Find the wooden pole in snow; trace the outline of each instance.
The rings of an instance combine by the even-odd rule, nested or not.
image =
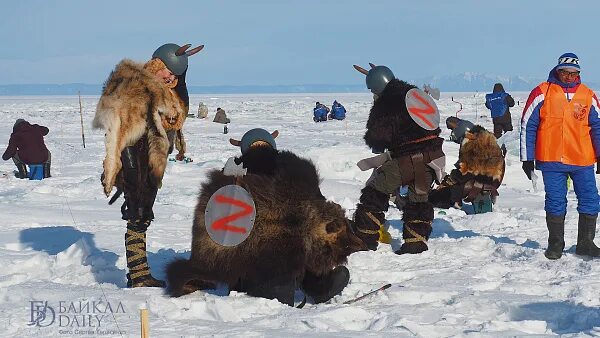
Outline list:
[[[80,114],[81,128],[82,136],[83,148],[85,148],[85,138],[84,131],[83,120],[82,105],[80,92],[78,91],[79,100]]]
[[[140,310],[141,330],[141,338],[149,338],[149,332],[148,313],[148,309],[144,308]]]

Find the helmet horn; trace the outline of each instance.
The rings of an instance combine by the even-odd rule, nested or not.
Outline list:
[[[204,45],[200,45],[200,46],[194,48],[184,53],[188,56],[188,57],[193,55],[200,51],[204,48]]]
[[[235,145],[233,146],[241,147],[241,141],[233,139],[234,138],[230,138],[229,140],[230,144]]]
[[[190,44],[186,44],[177,49],[175,53],[176,56],[180,56],[186,53],[186,50],[192,45]]]
[[[271,134],[273,137],[273,138],[277,138],[277,137],[279,134],[278,130],[273,131]]]
[[[365,75],[369,74],[368,73],[368,71],[361,67],[357,65],[353,65],[354,68],[361,73]]]
[[[377,66],[372,63],[369,63],[369,64],[371,68],[375,68]]]

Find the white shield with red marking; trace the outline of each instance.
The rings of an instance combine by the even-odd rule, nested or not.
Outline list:
[[[240,186],[236,185],[227,185],[217,190],[210,198],[206,207],[205,214],[205,225],[208,233],[212,240],[221,245],[226,246],[234,246],[240,244],[249,236],[254,224],[256,213],[255,205],[250,193]]]
[[[414,88],[407,92],[405,99],[406,107],[411,118],[422,128],[428,130],[433,130],[439,127],[440,118],[439,111],[436,104],[430,96],[420,89]]]

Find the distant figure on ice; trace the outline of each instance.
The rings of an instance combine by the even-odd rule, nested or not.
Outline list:
[[[578,203],[577,208],[579,215],[576,254],[595,257],[600,257],[600,249],[594,243],[596,224],[600,202],[594,174],[594,163],[597,163],[596,174],[600,174],[600,133],[599,102],[595,93],[581,82],[579,59],[574,53],[566,53],[559,56],[558,63],[550,72],[547,81],[540,84],[531,92],[523,111],[520,142],[520,155],[524,172],[530,180],[535,167],[541,170],[546,194],[545,201],[546,221],[549,234],[548,245],[545,255],[548,259],[560,259],[565,245],[564,234],[567,201],[567,178],[571,177]]]
[[[230,123],[230,120],[223,109],[219,107],[216,111],[215,118],[214,116],[213,122],[218,123],[224,124],[223,134],[227,134],[228,133],[228,129],[227,124]]]
[[[18,170],[17,177],[22,179],[26,178],[33,179],[40,179],[50,177],[51,155],[44,142],[44,136],[48,134],[49,130],[47,127],[36,124],[31,124],[23,119],[17,119],[13,127],[13,131],[10,137],[8,146],[1,158],[5,161],[12,158]],[[30,171],[28,174],[28,165]]]
[[[213,120],[213,122],[222,124],[226,124],[230,123],[230,119],[227,116],[225,110],[224,111],[221,107],[217,108],[215,116]]]
[[[501,83],[496,83],[493,88],[493,92],[486,95],[486,99],[485,106],[490,110],[494,128],[494,134],[496,138],[500,138],[504,133],[513,130],[512,120],[509,108],[514,106],[515,102],[511,95],[505,92]]]
[[[127,270],[127,287],[164,287],[164,282],[153,277],[147,259],[146,232],[154,218],[153,207],[158,190],[162,182],[170,151],[179,142],[183,141],[180,131],[187,116],[189,105],[189,98],[185,78],[188,67],[188,58],[203,49],[203,45],[191,49],[189,44],[181,46],[169,42],[156,49],[150,60],[144,63],[139,63],[126,59],[121,61],[110,74],[105,84],[96,109],[93,126],[105,130],[105,141],[106,153],[103,165],[102,183],[105,195],[109,196],[114,185],[118,190],[108,203],[113,204],[122,192],[125,200],[121,208],[122,219],[126,220],[125,247]]]
[[[330,110],[328,107],[323,104],[319,103],[321,102],[316,102],[315,108],[313,110],[313,120],[316,122],[327,121],[327,117]]]
[[[345,107],[336,100],[335,99],[332,105],[331,112],[328,117],[329,119],[344,120],[346,116],[346,111]]]
[[[208,107],[202,102],[199,103],[197,118],[203,119],[207,117],[208,115]]]
[[[362,160],[358,164],[362,171],[374,168],[373,174],[363,189],[354,216],[355,232],[372,251],[377,249],[378,241],[383,242],[388,235],[384,227],[386,221],[384,213],[388,210],[390,196],[398,191],[401,186],[408,186],[408,201],[403,207],[403,243],[397,254],[416,254],[428,250],[427,242],[431,233],[434,216],[433,205],[427,200],[433,181],[440,182],[444,175],[445,156],[442,150],[443,139],[439,137],[439,110],[431,97],[415,86],[395,78],[391,70],[384,66],[371,65],[369,72],[358,65],[353,67],[366,76],[366,85],[375,96],[366,125],[365,142],[377,156]]]
[[[440,185],[430,192],[429,201],[439,208],[461,207],[463,201],[472,202],[475,213],[482,213],[492,211],[492,205],[495,201],[498,194],[497,190],[500,186],[504,176],[505,164],[502,150],[498,145],[494,135],[479,125],[475,125],[469,121],[450,116],[446,121],[447,127],[452,130],[451,139],[460,145],[459,158],[453,170],[445,177]]]

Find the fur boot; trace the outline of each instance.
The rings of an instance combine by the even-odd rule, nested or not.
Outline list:
[[[125,235],[125,241],[127,264],[129,271],[127,275],[127,287],[165,287],[165,282],[156,279],[151,275],[149,266],[147,261],[146,242],[146,231],[147,225],[141,226],[128,224],[127,231]]]
[[[403,211],[403,219],[404,223],[403,230],[403,236],[404,242],[396,254],[417,254],[422,252],[428,250],[427,241],[428,240],[432,230],[433,212],[433,205],[430,203],[417,203],[409,202],[405,207]]]
[[[355,212],[353,222],[353,229],[356,235],[365,243],[369,250],[376,250],[380,238],[380,234],[384,232],[385,217],[384,212],[389,208],[389,199],[388,195],[378,191],[370,186],[366,186],[362,191],[359,203]]]

